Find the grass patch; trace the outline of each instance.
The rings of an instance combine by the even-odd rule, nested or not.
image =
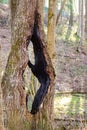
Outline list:
[[[87,109],[86,111],[87,107],[85,104],[87,103],[86,99],[86,95],[82,94],[55,94],[54,106],[54,110],[55,112],[56,118],[64,118],[62,119],[67,118],[74,118],[75,120],[75,116],[77,118],[84,116],[84,113],[87,114]]]

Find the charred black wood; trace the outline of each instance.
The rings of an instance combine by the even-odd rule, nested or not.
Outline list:
[[[34,51],[35,59],[35,64],[33,65],[30,61],[29,59],[28,64],[28,66],[31,68],[32,72],[37,78],[41,85],[40,86],[36,93],[35,97],[34,98],[33,104],[32,105],[31,114],[36,114],[39,110],[41,104],[42,104],[44,97],[45,97],[49,87],[50,83],[50,79],[48,74],[46,70],[47,64],[47,62],[46,62],[43,50],[43,44],[41,40],[39,31],[37,23],[37,21],[34,25],[33,33],[31,39],[31,43],[32,41]]]

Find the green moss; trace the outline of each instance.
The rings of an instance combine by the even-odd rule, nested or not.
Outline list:
[[[13,110],[13,111],[10,115],[8,119],[8,126],[9,130],[30,130],[30,122],[24,119],[22,113],[21,112],[17,110]]]
[[[55,15],[53,13],[49,13],[49,20]]]
[[[60,127],[56,130],[66,130],[65,127]]]
[[[11,73],[15,70],[14,69],[16,64],[17,64],[20,59],[19,50],[20,44],[19,46],[19,41],[18,41],[13,45],[12,46],[12,47],[10,55],[8,61],[7,67],[8,71],[6,72]]]
[[[30,130],[30,122],[28,121],[24,121],[24,126],[25,130]]]

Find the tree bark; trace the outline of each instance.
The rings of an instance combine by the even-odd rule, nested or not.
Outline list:
[[[84,33],[83,20],[84,20],[83,7],[83,0],[81,0],[81,32],[80,43],[81,47],[82,46],[84,38],[83,39]]]
[[[55,54],[55,32],[56,18],[56,7],[57,1],[55,0],[50,0],[49,3],[48,17],[48,26],[47,39],[47,44],[48,42],[47,46],[49,54],[52,60],[54,58]]]
[[[27,0],[14,0],[12,1],[11,2],[11,24],[12,34],[11,45],[12,43],[11,50],[10,55],[9,55],[7,63],[1,85],[3,94],[4,116],[4,123],[6,130],[9,129],[16,130],[23,130],[28,129],[35,130],[43,130],[41,129],[49,130],[53,130],[53,97],[54,93],[53,90],[54,82],[53,84],[55,73],[54,75],[54,70],[52,66],[50,58],[47,51],[46,43],[44,35],[42,20],[41,9],[40,0],[31,0],[33,1]],[[33,116],[32,117],[30,113],[27,114],[26,105],[26,93],[24,89],[23,76],[23,74],[27,65],[28,61],[28,55],[27,51],[28,49],[28,45],[32,35],[34,25],[35,15],[36,9],[38,13],[38,24],[40,35],[41,40],[43,44],[43,50],[45,58],[47,62],[47,66],[46,70],[48,73],[51,81],[50,82],[50,86],[48,94],[44,101],[43,106],[43,107],[37,115]],[[27,128],[26,129],[26,125],[25,118],[28,118],[29,127]]]
[[[43,49],[45,58],[47,62],[47,71],[49,75],[51,80],[50,85],[50,89],[49,87],[48,93],[45,99],[44,98],[43,106],[40,111],[37,115],[33,116],[33,120],[32,123],[33,121],[32,125],[31,130],[54,130],[54,122],[53,107],[54,91],[54,79],[55,75],[54,70],[52,66],[51,60],[48,53],[47,48],[47,44],[45,38],[43,26],[43,15],[41,15],[42,13],[41,2],[42,1],[38,0],[38,7],[37,9],[39,17],[38,18],[38,23],[40,35],[40,37],[44,47]]]
[[[15,0],[11,1],[11,33],[12,31],[11,38],[11,45],[12,43],[11,50],[10,55],[9,55],[5,71],[2,81],[2,83],[1,85],[3,94],[4,116],[5,127],[10,129],[13,125],[15,127],[12,129],[16,129],[20,130],[18,122],[20,122],[20,120],[22,120],[21,123],[22,124],[25,117],[26,111],[26,93],[24,89],[23,77],[23,73],[27,65],[28,60],[27,47],[28,47],[27,38],[29,41],[32,34],[32,30],[34,23],[34,18],[36,6],[36,0],[31,0],[33,1],[28,0],[22,1],[24,0]],[[23,130],[24,130],[24,126],[22,125],[21,126]],[[16,120],[13,118],[16,117]],[[23,120],[21,119],[23,118]],[[17,123],[18,125],[16,125]],[[13,119],[15,120],[12,120]]]
[[[79,0],[79,22],[78,20],[79,25],[78,29],[78,33],[80,37],[80,43],[79,47],[81,48],[81,47],[83,43],[83,41],[84,37],[83,39],[84,32],[82,31],[84,31],[83,27],[84,29],[83,24],[83,19],[84,21],[83,14],[83,0]]]
[[[70,37],[72,31],[73,21],[73,1],[71,0],[69,0],[69,6],[71,7],[70,10],[70,15],[68,28],[67,31],[65,40],[66,38],[67,42]]]

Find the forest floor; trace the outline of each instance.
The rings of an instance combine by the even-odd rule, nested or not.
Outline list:
[[[56,65],[56,70],[55,89],[55,99],[54,101],[55,125],[57,129],[58,130],[87,130],[87,44],[83,44],[80,50],[77,49],[78,45],[73,42],[68,42],[64,40],[61,40],[61,37],[58,36],[56,43],[56,59],[55,57]],[[5,21],[1,20],[0,25],[0,82],[3,75],[7,60],[10,51],[11,43],[11,30],[9,26],[5,25],[6,24]]]
[[[75,33],[73,30],[72,33],[71,37],[67,40],[64,37],[64,33],[62,32],[63,33],[58,32],[57,34],[56,47],[56,56],[55,60],[56,62],[56,67],[55,71],[56,71],[55,90],[54,111],[55,115],[56,125],[60,126],[61,128],[61,130],[65,128],[67,129],[65,130],[77,130],[77,128],[83,130],[87,130],[87,42],[86,44],[85,40],[81,46],[78,40],[76,43],[75,37]],[[63,27],[62,26],[64,32],[64,25]]]

